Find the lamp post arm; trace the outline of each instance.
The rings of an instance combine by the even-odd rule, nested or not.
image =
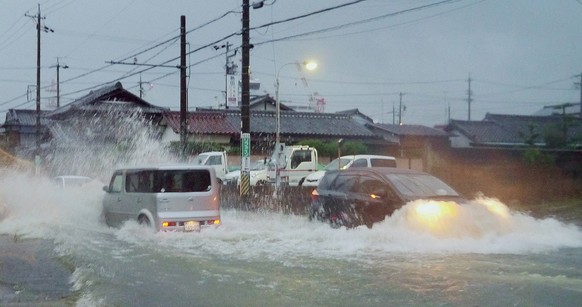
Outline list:
[[[281,128],[280,121],[281,123],[280,114],[280,101],[279,97],[280,85],[280,74],[283,68],[290,65],[295,64],[297,64],[297,62],[288,62],[290,63],[283,64],[279,69],[277,72],[276,77],[276,91],[275,95],[276,111],[276,144],[277,146],[280,142],[280,126]]]

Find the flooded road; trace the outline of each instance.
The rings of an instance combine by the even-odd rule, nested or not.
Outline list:
[[[415,203],[408,204],[385,221],[371,228],[333,229],[327,225],[308,221],[307,217],[268,212],[244,211],[229,209],[222,211],[223,226],[194,233],[154,233],[130,221],[119,229],[106,227],[101,218],[102,182],[93,182],[83,188],[64,190],[53,187],[47,179],[11,177],[0,184],[0,234],[30,240],[36,237],[52,243],[52,256],[69,269],[70,301],[79,306],[211,306],[247,306],[266,305],[289,306],[477,306],[578,306],[582,298],[582,231],[578,226],[565,224],[551,218],[539,220],[524,214],[510,211],[503,204],[491,199],[474,199],[475,207],[463,208],[461,214],[441,225],[430,225],[417,219],[414,214]],[[2,304],[19,302],[17,296],[3,296]],[[500,214],[490,211],[491,206],[501,210]]]

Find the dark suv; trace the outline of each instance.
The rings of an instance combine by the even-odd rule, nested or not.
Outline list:
[[[318,186],[312,193],[312,199],[309,214],[310,219],[315,219],[328,222],[334,227],[355,227],[361,225],[365,225],[371,228],[373,224],[384,220],[387,215],[391,215],[394,211],[410,201],[421,199],[431,199],[461,201],[465,201],[455,190],[439,179],[429,174],[412,170],[395,168],[377,167],[379,168],[351,168],[344,170],[326,172]]]

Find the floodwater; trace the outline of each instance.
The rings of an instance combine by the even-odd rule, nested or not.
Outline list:
[[[81,188],[63,190],[52,186],[48,180],[16,174],[6,174],[0,178],[0,234],[24,238],[39,238],[53,243],[54,256],[71,268],[70,284],[72,301],[81,306],[390,306],[579,306],[582,301],[582,230],[576,225],[565,224],[553,218],[535,219],[525,214],[511,211],[497,200],[484,198],[473,200],[471,206],[455,207],[455,214],[445,218],[443,223],[420,219],[417,214],[418,203],[410,203],[373,228],[333,229],[322,223],[308,221],[307,217],[273,212],[222,210],[223,226],[194,233],[156,233],[129,222],[119,229],[107,227],[101,219],[102,182],[94,181]]]

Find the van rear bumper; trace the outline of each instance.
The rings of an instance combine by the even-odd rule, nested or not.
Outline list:
[[[190,220],[197,220],[209,218],[220,218],[220,210],[201,210],[199,211],[174,211],[158,212],[158,217],[162,220],[169,219],[185,221]]]
[[[162,231],[184,231],[185,229],[184,223],[191,221],[196,221],[201,228],[206,227],[214,226],[215,227],[221,224],[220,216],[220,212],[217,210],[203,210],[199,211],[189,211],[167,212],[159,212],[158,215],[159,221],[159,225],[158,229]],[[164,222],[169,222],[171,226],[164,227],[162,226]]]

